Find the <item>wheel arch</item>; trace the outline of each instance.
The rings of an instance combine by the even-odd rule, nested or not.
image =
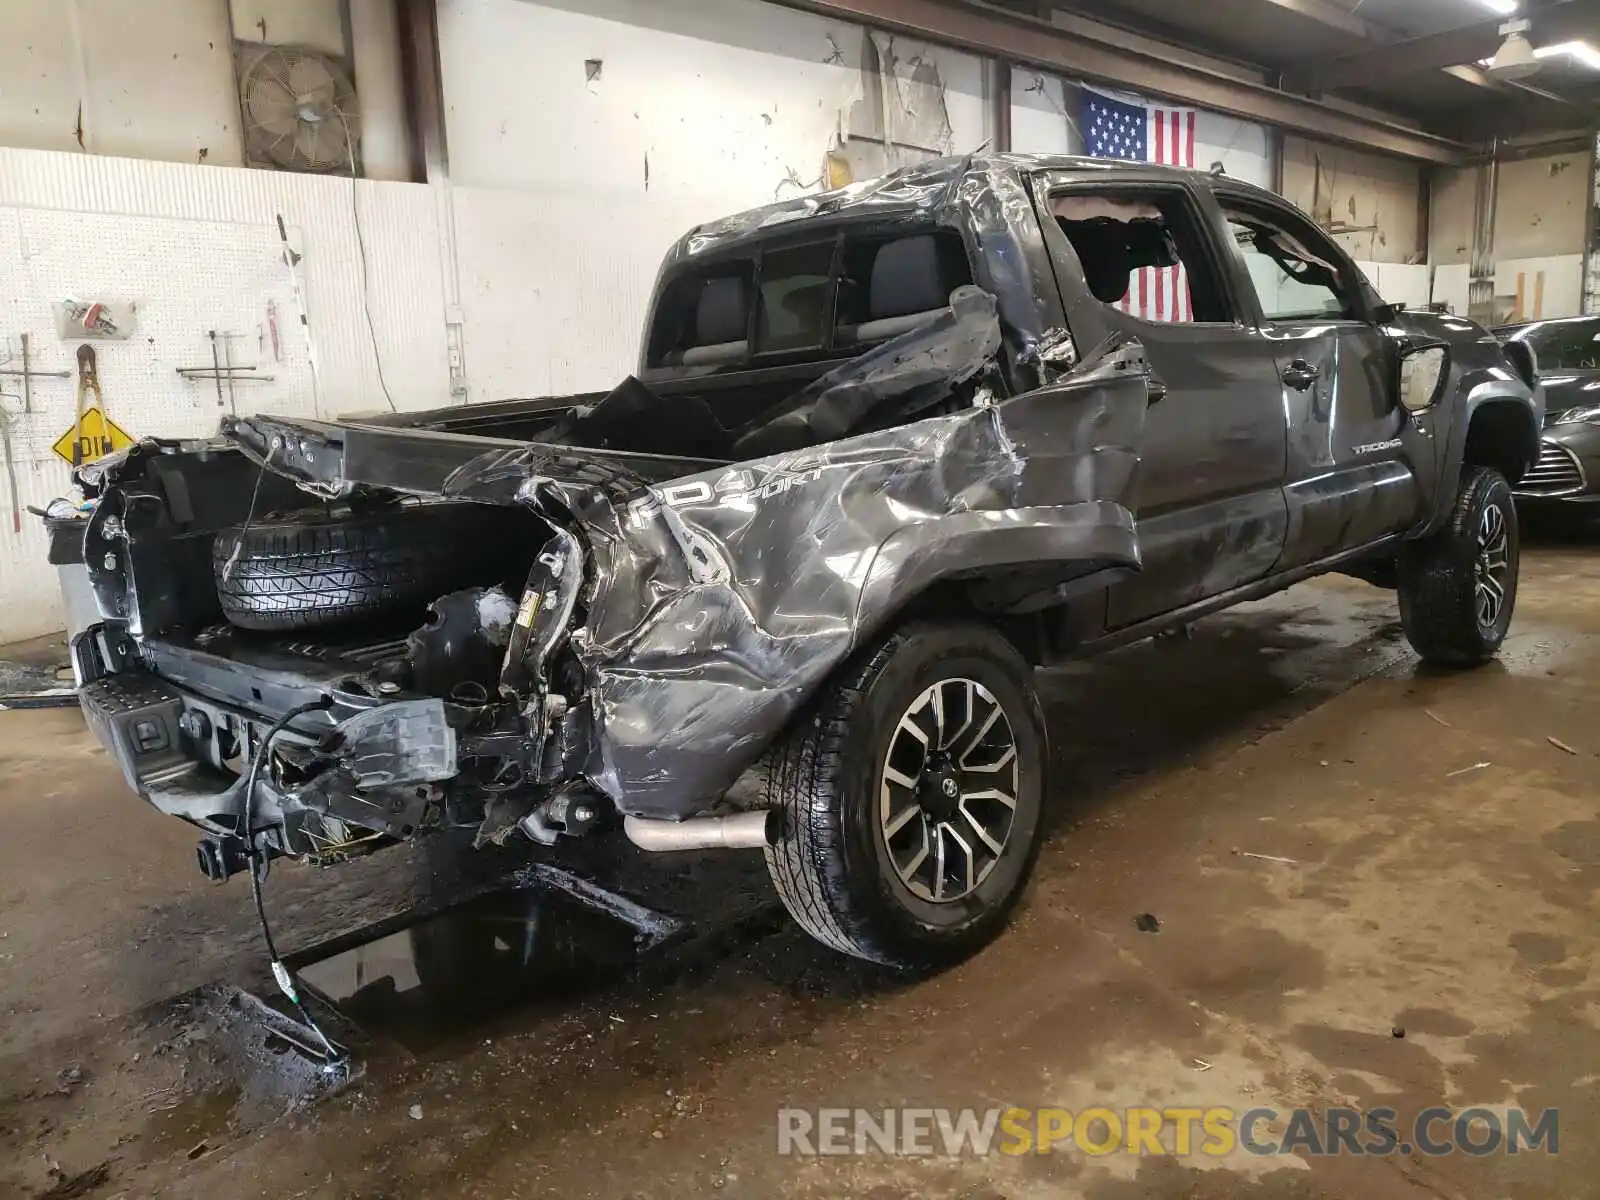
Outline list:
[[[1525,400],[1509,397],[1485,399],[1472,410],[1464,443],[1462,463],[1464,468],[1482,466],[1494,468],[1514,486],[1536,461],[1539,453],[1539,427],[1533,410]]]
[[[908,525],[885,539],[876,553],[859,598],[853,634],[853,650],[871,642],[896,623],[913,617],[972,617],[999,626],[1025,655],[1036,660],[1022,631],[1025,615],[1092,586],[1111,574],[1140,569],[1141,559],[1134,517],[1123,505],[1103,501],[1061,506],[952,514],[934,521]]]

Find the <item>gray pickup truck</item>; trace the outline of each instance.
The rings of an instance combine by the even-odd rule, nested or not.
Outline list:
[[[1426,661],[1461,668],[1491,659],[1505,637],[1517,595],[1518,533],[1510,488],[1537,458],[1543,403],[1534,356],[1467,321],[1386,306],[1337,243],[1277,196],[1223,177],[1068,157],[949,158],[692,229],[667,254],[653,294],[636,373],[609,393],[335,421],[234,417],[207,443],[147,441],[79,470],[79,484],[98,501],[82,545],[103,620],[73,645],[85,714],[142,797],[204,830],[199,861],[218,880],[284,855],[323,864],[441,830],[468,830],[478,843],[623,833],[644,849],[763,848],[779,895],[804,929],[842,952],[909,967],[951,960],[993,937],[1019,897],[1039,848],[1050,758],[1033,668],[1130,642],[1333,570],[1396,589],[1407,638]]]

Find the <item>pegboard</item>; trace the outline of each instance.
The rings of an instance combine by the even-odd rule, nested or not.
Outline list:
[[[57,336],[51,306],[66,297],[138,304],[138,332],[126,342],[95,342],[99,378],[107,414],[133,436],[200,437],[215,433],[220,416],[231,411],[226,381],[220,399],[214,379],[180,377],[177,367],[211,368],[211,331],[230,334],[233,365],[254,367],[270,381],[237,379],[231,395],[238,411],[316,416],[316,394],[311,360],[277,226],[0,206],[0,357],[10,356],[9,368],[20,369],[20,333],[30,333],[30,369],[70,372],[64,379],[32,379],[32,413],[23,415],[21,379],[0,375],[0,404],[9,415],[20,483],[26,493],[64,492],[70,484],[66,466],[50,452],[52,443],[72,424],[75,414],[77,341]]]

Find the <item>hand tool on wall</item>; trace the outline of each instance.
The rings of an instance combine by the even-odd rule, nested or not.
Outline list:
[[[211,354],[213,361],[213,370],[217,393],[217,404],[219,408],[223,405],[222,382],[222,372],[217,350],[217,331],[213,329],[208,331],[211,348]]]
[[[11,434],[12,415],[0,406],[0,456],[3,456],[13,518],[13,532],[18,534],[22,533],[20,492],[16,472],[15,456]]]
[[[98,380],[96,354],[92,345],[82,343],[77,350],[78,382],[76,395],[75,428],[77,432],[73,452],[73,467],[83,465],[84,441],[82,430],[84,416],[87,409],[85,401],[89,392],[93,392],[95,404],[99,409],[103,420],[109,422],[109,415]]]
[[[236,415],[235,380],[269,382],[275,377],[258,373],[254,365],[237,365],[232,362],[231,341],[241,334],[214,330],[206,331],[211,347],[212,367],[177,367],[177,373],[187,380],[211,378],[215,383],[218,407],[227,404]],[[223,382],[227,381],[227,395],[224,399]],[[219,339],[222,347],[219,353]]]
[[[0,368],[0,375],[20,377],[22,381],[23,414],[31,414],[31,378],[67,378],[71,375],[69,371],[34,371],[31,365],[31,335],[25,332],[21,334],[22,364],[21,369]]]

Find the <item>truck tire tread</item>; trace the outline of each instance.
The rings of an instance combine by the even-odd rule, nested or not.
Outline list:
[[[463,577],[462,545],[470,544],[474,505],[451,504],[405,507],[374,513],[332,518],[317,510],[219,530],[211,551],[218,596],[225,618],[236,627],[258,631],[284,631],[328,626],[373,616],[401,605],[433,598],[457,585]]]

